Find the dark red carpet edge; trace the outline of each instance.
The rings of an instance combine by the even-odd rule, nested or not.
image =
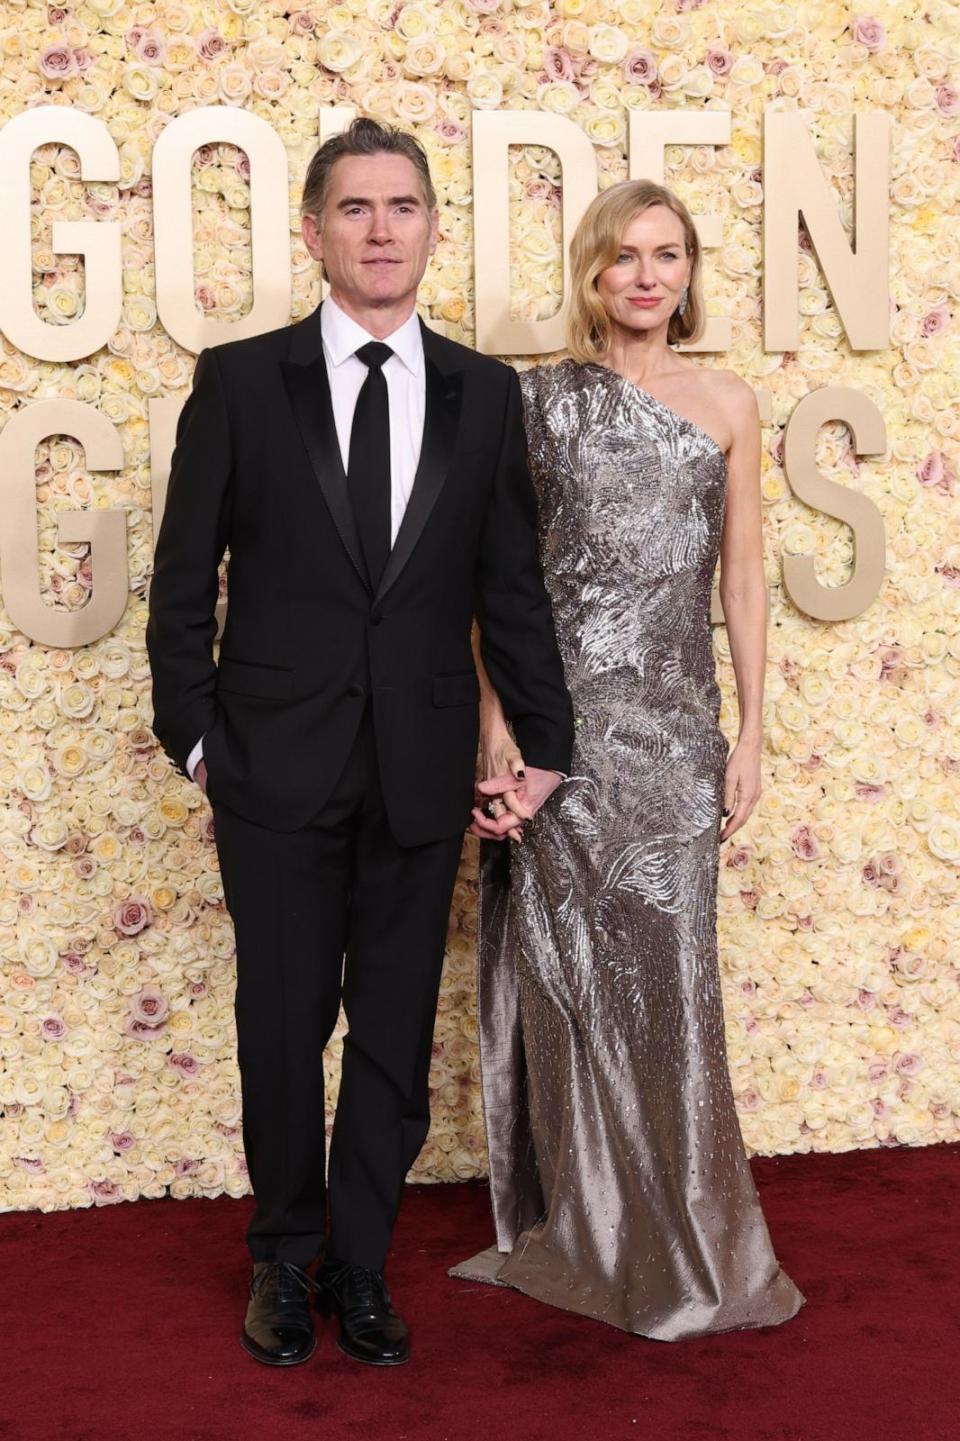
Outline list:
[[[310,1363],[274,1372],[248,1359],[237,1343],[248,1269],[242,1235],[249,1201],[157,1201],[62,1213],[0,1215],[2,1373],[0,1377],[0,1439],[14,1441],[335,1441],[552,1441],[639,1438],[660,1441],[946,1441],[960,1434],[960,1242],[960,1146],[758,1160],[755,1171],[778,1254],[809,1300],[799,1317],[782,1328],[672,1344],[649,1342],[552,1309],[509,1291],[452,1281],[445,1268],[488,1243],[487,1194],[480,1185],[410,1188],[406,1194],[389,1273],[396,1301],[411,1325],[414,1355],[408,1366],[381,1372],[346,1361],[335,1348],[331,1323],[319,1322],[320,1345]]]

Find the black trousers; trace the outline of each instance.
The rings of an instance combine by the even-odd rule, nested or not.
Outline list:
[[[329,1212],[329,1256],[382,1270],[406,1173],[423,1145],[429,1128],[428,1072],[448,917],[462,843],[460,835],[415,848],[400,848],[390,833],[382,797],[372,723],[368,709],[342,777],[320,813],[309,826],[291,833],[271,832],[214,803],[216,840],[227,904],[235,925],[237,960],[236,1022],[242,1087],[244,1146],[257,1206],[247,1234],[253,1260],[284,1259],[305,1266],[323,1250]],[[341,1082],[326,1180],[323,1052],[337,1019],[342,998],[349,1027],[344,1044]]]

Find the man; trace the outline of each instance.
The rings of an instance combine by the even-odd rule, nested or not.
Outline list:
[[[152,585],[148,643],[153,672],[156,734],[171,757],[205,789],[212,803],[226,899],[236,928],[238,1049],[244,1108],[244,1143],[257,1205],[247,1235],[255,1267],[241,1341],[258,1361],[284,1366],[306,1360],[315,1347],[309,1301],[339,1316],[341,1349],[358,1360],[386,1366],[408,1359],[407,1334],[384,1285],[383,1268],[404,1178],[429,1131],[428,1070],[448,912],[464,830],[471,820],[479,693],[470,642],[472,617],[481,621],[483,658],[526,758],[526,809],[543,802],[570,764],[573,719],[535,548],[535,502],[526,466],[519,386],[512,370],[433,334],[414,315],[416,291],[439,232],[426,156],[411,136],[362,119],[320,148],[308,169],[303,202],[302,236],[330,282],[330,299],[299,325],[203,352],[181,417]],[[343,998],[348,1024],[326,1183],[323,1053]],[[217,666],[212,658],[218,563],[229,548],[229,608]],[[305,1269],[326,1253],[315,1281]],[[505,834],[511,817],[487,825]]]

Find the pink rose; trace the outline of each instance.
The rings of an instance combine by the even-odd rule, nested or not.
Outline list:
[[[144,930],[152,922],[152,913],[148,902],[140,898],[131,897],[115,906],[113,924],[120,933],[127,936],[134,936]]]
[[[548,46],[544,48],[542,59],[542,67],[549,80],[560,81],[573,81],[575,74],[575,68],[571,55],[563,46]]]
[[[950,117],[960,114],[960,93],[953,84],[941,84],[936,91],[936,105],[941,114]]]
[[[744,907],[748,909],[755,910],[758,903],[759,896],[757,890],[740,890],[739,897]]]
[[[936,568],[944,584],[950,588],[956,589],[960,589],[960,567],[946,565]]]
[[[138,59],[147,64],[156,65],[162,64],[166,53],[166,45],[164,39],[154,31],[144,29],[134,44],[134,50]]]
[[[797,825],[791,833],[791,847],[800,860],[811,861],[818,859],[820,855],[820,847],[816,837],[807,825]]]
[[[189,993],[193,998],[200,999],[206,996],[208,992],[208,985],[204,982],[191,982],[188,987]]]
[[[84,74],[95,65],[95,56],[85,47],[81,47],[74,50],[74,59],[79,73]]]
[[[119,1203],[124,1199],[116,1183],[108,1180],[88,1181],[88,1189],[95,1205],[106,1205]]]
[[[494,13],[500,6],[501,0],[467,0],[468,5],[477,13],[486,15]]]
[[[288,23],[292,32],[299,34],[308,34],[314,31],[316,22],[314,17],[306,11],[295,11],[288,16]]]
[[[15,1157],[15,1165],[21,1170],[29,1174],[36,1175],[44,1174],[45,1169],[42,1161],[38,1158],[26,1157]]]
[[[919,482],[923,487],[938,487],[943,480],[945,473],[945,462],[946,458],[941,451],[933,451],[917,466],[916,475]]]
[[[921,324],[921,334],[927,338],[940,334],[948,328],[951,318],[949,310],[944,304],[928,312]]]
[[[898,646],[886,646],[880,648],[879,655],[881,664],[880,681],[888,680],[901,669],[903,657],[902,652]]]
[[[737,1103],[738,1109],[749,1112],[759,1109],[761,1102],[761,1098],[758,1092],[754,1088],[750,1087],[739,1096]]]
[[[60,955],[61,962],[68,973],[76,975],[82,975],[87,974],[87,967],[82,957],[74,951],[68,951]]]
[[[169,1004],[162,992],[157,987],[146,985],[133,999],[131,1005],[131,1017],[141,1025],[153,1029],[163,1024],[169,1015]]]
[[[209,61],[215,59],[227,51],[227,42],[214,27],[209,27],[200,32],[196,39],[197,54],[203,59]]]
[[[865,17],[858,17],[854,20],[852,31],[854,41],[862,45],[870,52],[877,52],[883,48],[886,43],[886,34],[883,25],[874,19]]]
[[[875,803],[883,799],[886,793],[886,786],[882,784],[858,783],[855,786],[855,793],[858,799],[866,801],[870,803]]]
[[[440,119],[435,128],[437,134],[446,144],[454,144],[466,142],[467,132],[465,127],[449,117]]]
[[[628,83],[648,85],[652,84],[657,76],[657,61],[655,56],[650,52],[641,48],[636,48],[628,53],[622,63],[624,76]]]
[[[874,1009],[876,1007],[877,999],[875,993],[865,988],[859,988],[856,1004],[860,1010],[867,1011]],[[879,1078],[871,1075],[871,1079],[875,1080]]]
[[[41,1025],[41,1034],[44,1040],[60,1040],[66,1033],[67,1027],[62,1018],[56,1015],[52,1015],[45,1018]]]
[[[176,1162],[175,1167],[175,1173],[177,1177],[184,1177],[194,1174],[199,1168],[200,1164],[199,1160],[183,1158]]]
[[[158,1034],[158,1030],[129,1016],[124,1026],[124,1034],[134,1039],[151,1040]]]
[[[743,869],[748,866],[752,857],[752,853],[749,847],[745,846],[737,846],[728,856],[725,866],[737,869]]]
[[[54,26],[61,24],[66,17],[67,11],[64,7],[48,5],[47,16],[48,24]]]
[[[215,294],[210,287],[202,283],[198,283],[195,287],[195,300],[200,309],[204,311],[210,311],[214,309],[216,304]]]
[[[40,54],[38,62],[40,71],[44,78],[51,81],[60,81],[69,78],[77,73],[76,57],[72,49],[63,42],[57,42],[45,48]]]
[[[123,1132],[110,1132],[109,1139],[115,1152],[119,1154],[123,1154],[132,1149],[136,1144],[136,1138],[128,1131]]]
[[[168,1065],[184,1077],[188,1079],[197,1076],[200,1071],[200,1064],[195,1057],[187,1053],[172,1053],[168,1058]]]
[[[734,62],[733,57],[728,51],[719,49],[709,49],[706,58],[708,68],[716,75],[724,77],[730,73]]]
[[[863,884],[873,888],[878,886],[879,882],[879,875],[875,863],[871,861],[863,866],[861,874]]]
[[[674,0],[676,12],[683,13],[699,9],[705,2],[705,0]]]
[[[911,1076],[918,1074],[924,1067],[923,1058],[915,1053],[904,1052],[899,1054],[896,1060],[896,1070],[900,1075]]]

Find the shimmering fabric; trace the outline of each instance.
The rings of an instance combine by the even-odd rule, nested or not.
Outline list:
[[[709,622],[710,593],[724,514],[727,462],[704,431],[605,368],[567,363],[530,370],[522,378],[532,468],[540,497],[541,553],[577,723],[574,772],[528,829],[520,848],[486,847],[481,894],[480,1015],[484,1092],[497,1245],[453,1273],[508,1284],[534,1297],[651,1337],[669,1340],[735,1328],[776,1324],[795,1314],[803,1299],[775,1260],[743,1148],[728,1075],[716,948],[718,833],[727,747],[720,730]]]

